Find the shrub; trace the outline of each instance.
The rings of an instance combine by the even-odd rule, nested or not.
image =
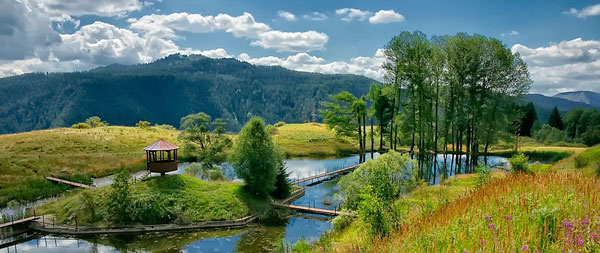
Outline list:
[[[224,180],[226,179],[222,171],[217,169],[213,169],[208,171],[208,177],[211,181]]]
[[[486,165],[480,165],[475,168],[477,175],[476,183],[477,181],[477,188],[479,188],[487,184],[491,179],[491,169]]]
[[[271,135],[276,135],[278,132],[277,128],[272,125],[268,125],[266,128],[266,131]]]
[[[277,128],[282,126],[285,125],[285,122],[281,121],[276,123],[275,122],[274,127],[278,127]]]
[[[112,183],[111,188],[106,197],[107,201],[106,203],[107,209],[111,215],[110,219],[111,218],[115,223],[120,224],[128,223],[130,221],[129,210],[131,205],[131,201],[129,189],[129,180],[131,177],[130,173],[126,170],[122,169],[115,175],[113,185]]]
[[[81,122],[79,123],[74,124],[70,127],[74,128],[79,129],[87,129],[91,128],[91,126],[85,123]]]
[[[344,213],[341,214],[335,217],[332,221],[333,226],[334,230],[339,231],[343,230],[351,224],[354,218],[353,216],[347,214],[348,210],[343,210]]]
[[[509,158],[509,162],[513,171],[517,173],[522,172],[530,172],[528,165],[529,159],[527,156],[522,153],[518,153]]]
[[[175,130],[177,129],[173,126],[168,124],[164,124],[158,125],[160,124],[155,124],[154,127],[157,128],[167,130]]]
[[[140,121],[139,120],[137,124],[136,122],[136,127],[142,128],[143,129],[147,129],[149,127],[150,123],[151,122],[141,120]]]
[[[96,116],[93,116],[86,119],[85,123],[92,127],[93,128],[105,126],[107,125],[107,123],[102,121],[100,117]]]

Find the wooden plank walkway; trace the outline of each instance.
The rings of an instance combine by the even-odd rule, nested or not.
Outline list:
[[[307,207],[305,206],[290,205],[278,203],[272,203],[273,206],[277,207],[293,209],[300,212],[317,214],[333,216],[336,216],[340,214],[345,214],[345,213],[335,210],[324,209]]]
[[[60,183],[62,183],[77,187],[83,188],[87,189],[92,187],[91,186],[79,183],[69,181],[57,178],[47,176],[46,179],[52,181]]]
[[[8,227],[19,224],[32,221],[41,218],[38,216],[32,216],[30,217],[29,217],[17,220],[10,222],[0,224],[0,229]]]
[[[354,165],[336,170],[319,174],[294,181],[294,182],[292,183],[297,185],[303,182],[304,182],[320,178],[336,174],[345,172],[356,168],[360,166],[360,164],[355,164],[357,165]]]

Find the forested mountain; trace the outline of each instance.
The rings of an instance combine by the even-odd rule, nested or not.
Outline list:
[[[589,91],[575,91],[573,92],[568,92],[560,93],[553,96],[556,97],[566,99],[571,101],[583,103],[591,105],[597,107],[595,108],[600,108],[600,93],[593,92]]]
[[[83,72],[40,74],[27,74],[0,79],[0,133],[9,133],[66,126],[82,121],[95,114],[112,125],[133,125],[140,120],[146,120],[153,123],[178,125],[181,117],[191,113],[204,112],[215,118],[224,118],[229,122],[228,129],[235,131],[253,115],[263,117],[268,124],[279,121],[300,122],[313,119],[313,114],[318,115],[319,103],[332,94],[345,90],[357,95],[366,94],[373,80],[362,76],[352,75],[331,75],[293,71],[280,67],[257,66],[233,59],[213,59],[198,55],[172,55],[151,63],[127,66],[121,65],[111,65]]]
[[[525,100],[532,102],[534,105],[537,113],[538,119],[540,123],[546,123],[552,110],[556,106],[561,113],[564,114],[572,109],[577,108],[595,108],[600,109],[600,106],[596,106],[584,103],[573,101],[566,99],[554,96],[555,97],[550,97],[539,94],[525,94]]]

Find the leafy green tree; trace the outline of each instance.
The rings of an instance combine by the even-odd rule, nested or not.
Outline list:
[[[213,132],[219,135],[225,133],[227,124],[227,121],[221,118],[217,118],[211,123],[213,127]]]
[[[89,126],[93,128],[105,126],[107,125],[106,122],[103,122],[100,117],[96,116],[93,116],[86,119],[85,123],[89,125]]]
[[[382,237],[389,233],[390,229],[385,214],[385,206],[388,204],[382,199],[379,196],[375,191],[374,186],[369,185],[362,191],[361,196],[362,200],[359,204],[359,215],[365,222],[371,226],[371,234],[374,238],[378,236]]]
[[[122,169],[115,175],[113,184],[111,184],[110,190],[106,199],[107,209],[111,217],[115,223],[125,224],[129,222],[131,218],[129,214],[129,209],[131,205],[132,201],[130,196],[129,183],[130,178],[131,180],[131,175],[128,170]]]
[[[335,95],[331,95],[328,101],[322,102],[323,108],[320,112],[324,122],[329,129],[333,130],[335,134],[342,136],[356,136],[356,128],[358,124],[354,106],[357,99],[354,95],[346,91],[343,91]]]
[[[179,134],[178,139],[182,140],[187,154],[196,158],[206,166],[210,168],[225,161],[232,143],[230,138],[222,134],[224,131],[224,127],[225,121],[221,119],[217,119],[211,122],[211,117],[205,113],[191,114],[181,118],[181,128],[184,130]],[[213,132],[210,131],[210,125],[214,126]]]
[[[257,117],[252,117],[242,129],[235,141],[232,152],[229,159],[238,177],[244,180],[248,190],[257,195],[262,196],[266,196],[275,190],[275,185],[277,170],[281,163],[282,157],[278,149],[273,142],[271,136],[266,130],[265,124],[263,120]]]
[[[81,129],[87,129],[91,128],[91,126],[83,122],[78,122],[80,123],[74,124],[71,126],[72,128]]]
[[[548,125],[550,125],[550,126],[560,130],[563,130],[564,128],[561,115],[560,114],[557,107],[555,106],[551,113],[548,121]]]

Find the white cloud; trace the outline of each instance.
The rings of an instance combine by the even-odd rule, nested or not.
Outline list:
[[[592,5],[584,8],[580,10],[573,8],[572,8],[567,11],[563,12],[563,14],[572,15],[582,19],[584,19],[590,16],[596,16],[600,15],[600,4],[595,4],[597,5]]]
[[[292,21],[296,20],[296,18],[294,14],[290,12],[281,10],[278,11],[278,16],[279,16],[285,19],[285,20]]]
[[[327,62],[322,58],[310,55],[306,53],[300,53],[283,58],[271,56],[256,58],[251,58],[248,54],[244,53],[240,54],[237,58],[244,61],[257,65],[280,66],[293,70],[331,74],[353,74],[366,76],[378,80],[383,80],[384,71],[381,66],[385,59],[383,49],[378,49],[373,57],[368,57],[362,56],[350,59],[349,62],[343,61]]]
[[[512,51],[520,54],[525,61],[529,64],[529,69],[533,80],[532,91],[545,94],[553,94],[558,92],[567,91],[564,89],[579,90],[598,90],[600,75],[600,41],[590,40],[585,40],[578,38],[568,41],[563,41],[557,44],[552,44],[546,47],[530,48],[521,44],[517,44],[512,47]]]
[[[109,17],[110,16],[123,16],[134,11],[138,11],[143,7],[143,3],[137,0],[79,0],[75,1],[53,0],[32,0],[31,3],[41,9],[45,10],[45,12],[51,16],[60,16],[65,15],[75,16],[92,15]]]
[[[317,21],[322,21],[327,19],[327,15],[323,13],[319,12],[311,12],[311,13],[303,15],[303,18],[310,20]]]
[[[149,34],[170,38],[176,38],[176,31],[184,31],[198,33],[205,33],[212,32],[216,30],[223,30],[234,35],[236,37],[241,37],[253,39],[251,45],[279,51],[292,52],[310,51],[323,49],[328,40],[328,36],[326,34],[313,31],[299,32],[286,32],[273,30],[266,24],[255,21],[253,16],[249,13],[244,13],[243,15],[235,17],[225,14],[220,14],[216,16],[204,16],[200,14],[176,13],[166,15],[159,15],[155,14],[144,16],[138,19],[132,18],[127,21],[131,23],[130,28]]]
[[[519,32],[512,30],[511,32],[507,33],[502,33],[501,35],[502,37],[509,36],[515,36],[519,35]]]
[[[383,23],[397,22],[401,22],[405,19],[403,15],[397,13],[393,10],[379,10],[379,11],[375,13],[375,15],[369,18],[369,22],[374,24]]]
[[[250,45],[255,46],[259,46],[266,49],[273,49],[279,52],[304,52],[324,49],[325,44],[328,42],[328,35],[314,31],[300,32],[292,32],[270,31],[269,32],[265,32],[259,35],[259,40],[251,42]]]
[[[351,21],[355,19],[357,19],[360,21],[366,20],[367,16],[371,14],[371,12],[367,11],[363,11],[359,9],[349,8],[345,8],[341,9],[338,9],[334,12],[338,15],[342,16],[341,20],[347,21]]]

